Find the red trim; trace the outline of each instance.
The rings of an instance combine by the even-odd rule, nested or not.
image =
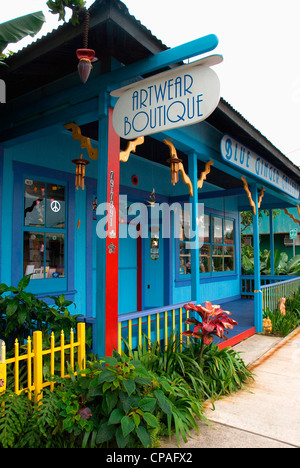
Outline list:
[[[107,184],[107,200],[108,206],[113,202],[114,209],[111,219],[108,212],[108,232],[114,231],[115,237],[108,235],[106,241],[106,306],[105,329],[105,355],[110,356],[115,348],[117,350],[118,340],[118,275],[119,233],[119,177],[120,165],[119,161],[120,145],[120,138],[113,129],[112,120],[113,109],[109,109],[108,121],[108,156],[107,175],[108,179]],[[108,253],[113,249],[115,253]]]
[[[140,236],[137,239],[137,310],[140,311],[142,310],[142,240]]]
[[[238,344],[244,340],[254,335],[255,335],[256,331],[254,326],[253,328],[249,329],[244,332],[237,335],[219,344],[218,345],[218,346],[220,350],[225,348],[227,347],[231,347]]]

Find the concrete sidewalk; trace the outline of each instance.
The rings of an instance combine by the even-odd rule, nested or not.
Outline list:
[[[237,352],[242,352],[241,356],[246,364],[252,368],[255,375],[255,381],[249,384],[246,389],[218,400],[215,404],[215,410],[209,405],[206,410],[206,417],[210,420],[210,425],[200,422],[199,427],[200,435],[198,436],[196,431],[192,431],[188,443],[181,442],[181,449],[204,448],[300,448],[300,327],[284,339],[270,336],[255,335],[234,347]],[[161,441],[161,448],[178,448],[175,435],[170,441],[167,437]]]

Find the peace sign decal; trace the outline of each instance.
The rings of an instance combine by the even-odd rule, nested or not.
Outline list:
[[[52,211],[55,213],[59,212],[61,208],[61,206],[59,202],[55,200],[53,201],[52,201],[50,206]]]

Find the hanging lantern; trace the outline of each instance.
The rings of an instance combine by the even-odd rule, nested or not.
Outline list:
[[[85,172],[85,166],[89,164],[88,160],[83,159],[83,155],[81,154],[79,159],[72,160],[72,163],[76,164],[76,169],[75,184],[77,191],[79,187],[83,190],[84,190]]]
[[[83,48],[81,49],[77,49],[76,53],[77,57],[79,60],[78,67],[78,71],[80,78],[83,83],[86,83],[90,74],[92,67],[92,62],[96,61],[95,55],[95,51],[91,49]]]

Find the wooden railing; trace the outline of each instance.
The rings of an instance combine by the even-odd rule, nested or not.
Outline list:
[[[241,295],[244,296],[254,296],[254,289],[255,291],[254,282],[254,275],[242,275],[241,278]],[[297,279],[299,277],[284,275],[261,275],[260,280],[261,278],[261,284],[262,286],[266,286],[278,283],[285,281]]]
[[[191,316],[190,312],[185,310],[183,306],[187,303],[183,303],[174,305],[121,315],[119,316],[118,345],[118,352],[125,349],[124,339],[127,343],[131,351],[139,346],[142,347],[144,336],[150,343],[157,341],[162,348],[167,346],[171,333],[178,334],[181,341],[182,332],[188,330],[189,326],[184,323],[186,319]],[[182,341],[179,342],[182,350]]]
[[[300,277],[289,278],[291,279],[271,284],[261,286],[262,294],[263,312],[267,310],[272,310],[270,311],[278,310],[281,297],[282,298],[287,298],[291,297],[294,293],[298,291],[300,287]]]

